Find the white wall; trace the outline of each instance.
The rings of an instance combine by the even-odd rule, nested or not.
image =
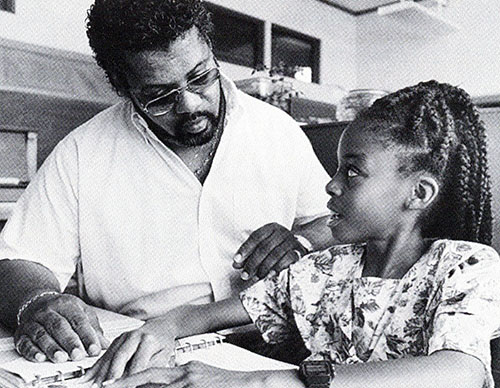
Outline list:
[[[87,54],[91,53],[85,32],[85,24],[86,12],[93,0],[16,0],[15,9],[15,14],[0,10],[0,37],[38,45],[63,49]]]
[[[356,86],[356,23],[355,18],[328,5],[316,0],[210,0],[215,4],[310,35],[321,40],[320,79],[322,86],[295,82],[296,88],[302,91],[308,98],[333,102],[337,102],[343,94],[343,89],[350,89]],[[86,12],[93,0],[16,0],[16,14],[0,11],[0,37],[34,44],[90,54],[85,29]],[[226,63],[222,63],[223,70],[233,79],[249,78],[251,69]]]
[[[447,34],[434,34],[418,25],[409,24],[406,29],[393,25],[383,17],[373,14],[357,17],[357,88],[377,88],[392,91],[423,80],[433,79],[461,86],[473,96],[500,94],[500,0],[449,0],[449,5],[445,10],[444,16],[460,26],[460,30]]]

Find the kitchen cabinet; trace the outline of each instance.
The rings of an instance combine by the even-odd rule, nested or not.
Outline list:
[[[302,128],[309,140],[319,160],[329,175],[331,176],[335,173],[337,166],[337,155],[336,153],[338,141],[343,130],[350,122],[329,122],[331,123],[311,124],[303,125]]]

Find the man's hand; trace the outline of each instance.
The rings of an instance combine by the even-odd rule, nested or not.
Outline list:
[[[148,367],[155,366],[167,366],[173,353],[175,338],[174,330],[170,328],[170,323],[168,318],[158,318],[150,320],[140,328],[123,334],[114,340],[106,352],[85,375],[83,382],[93,381],[96,386],[101,386],[102,382],[109,380],[115,379],[142,371]]]
[[[80,299],[72,295],[64,294],[48,294],[37,298],[22,311],[20,322],[15,332],[14,338],[17,351],[28,360],[36,362],[41,362],[48,359],[54,362],[63,362],[69,359],[78,360],[87,356],[97,356],[109,343],[104,337],[95,312]]]
[[[238,269],[242,269],[241,278],[247,280],[252,278],[255,280],[264,277],[271,271],[279,272],[298,260],[303,254],[307,253],[306,249],[300,244],[291,231],[276,223],[270,223],[254,231],[239,249],[233,260],[233,268]]]

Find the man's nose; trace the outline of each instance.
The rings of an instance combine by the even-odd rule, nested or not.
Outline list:
[[[196,111],[202,101],[201,97],[198,93],[191,92],[187,89],[180,91],[177,97],[176,102],[175,108],[177,113],[190,113]]]

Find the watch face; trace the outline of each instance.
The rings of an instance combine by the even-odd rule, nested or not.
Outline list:
[[[330,361],[322,360],[315,361],[305,361],[301,363],[300,368],[300,375],[302,380],[306,385],[308,387],[314,386],[317,387],[323,387],[321,386],[329,387],[329,383],[332,381],[335,376],[335,372],[332,364]]]
[[[324,375],[325,374],[329,374],[331,371],[330,365],[328,362],[324,361],[320,361],[318,362],[312,362],[304,363],[305,372],[308,374],[311,374],[315,375],[320,374]]]

